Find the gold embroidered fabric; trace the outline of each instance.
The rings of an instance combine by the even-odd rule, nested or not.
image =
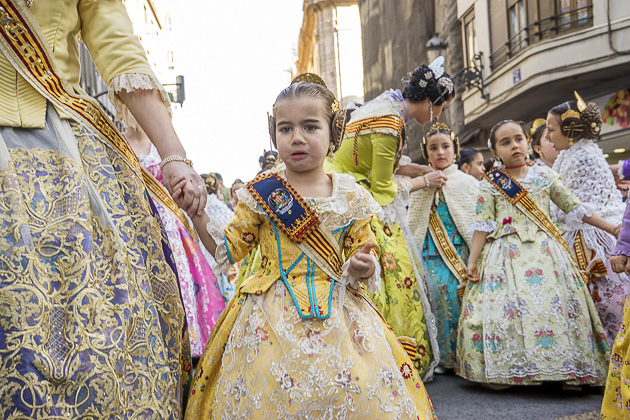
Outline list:
[[[166,262],[161,240],[163,233],[158,221],[153,217],[142,180],[116,153],[96,140],[85,128],[73,122],[72,129],[81,157],[80,163],[53,146],[64,142],[53,138],[24,147],[19,134],[13,134],[13,142],[8,141],[8,128],[4,135],[10,156],[9,166],[0,170],[0,419],[17,418],[51,419],[84,418],[126,418],[179,419],[182,411],[182,383],[187,378],[181,369],[184,314],[174,274]],[[89,195],[89,183],[97,191],[110,223],[105,227],[94,213],[94,204]],[[17,129],[30,133],[34,130]]]

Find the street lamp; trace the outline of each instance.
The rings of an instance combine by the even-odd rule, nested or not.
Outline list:
[[[440,56],[443,56],[447,47],[447,43],[442,39],[438,35],[438,33],[434,33],[432,38],[426,43],[426,51],[428,62],[431,63]]]

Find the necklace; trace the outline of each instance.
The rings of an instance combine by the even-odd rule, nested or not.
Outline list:
[[[521,168],[522,167],[526,166],[526,162],[525,162],[521,164],[516,166],[505,166],[504,169],[508,170]]]
[[[28,8],[30,8],[32,6],[33,2],[33,0],[25,0],[25,3]]]

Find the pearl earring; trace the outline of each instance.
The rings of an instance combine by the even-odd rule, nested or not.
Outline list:
[[[430,122],[431,124],[434,120],[434,116],[433,112],[432,105],[431,101],[429,101],[430,115]]]

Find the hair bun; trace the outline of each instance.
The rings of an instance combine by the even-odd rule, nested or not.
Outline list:
[[[593,139],[597,138],[600,134],[601,128],[603,121],[599,110],[595,103],[589,102],[585,110],[580,113],[580,118],[584,124],[584,131],[583,138],[588,139]]]

